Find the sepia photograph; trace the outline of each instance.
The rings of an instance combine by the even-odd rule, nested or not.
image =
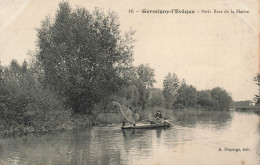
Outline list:
[[[254,0],[94,0],[0,0],[0,165],[260,165],[260,11],[260,1]]]

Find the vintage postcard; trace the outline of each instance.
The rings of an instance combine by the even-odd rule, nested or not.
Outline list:
[[[259,10],[260,2],[255,0],[106,0],[3,0],[0,3],[0,165],[68,165],[210,165],[260,165],[260,85]]]

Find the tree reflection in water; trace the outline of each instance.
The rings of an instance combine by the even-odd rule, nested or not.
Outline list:
[[[170,118],[174,118],[174,122],[179,125],[181,126],[190,127],[194,127],[198,124],[212,124],[218,127],[226,126],[228,121],[229,122],[230,122],[232,118],[231,112],[227,111],[209,111],[191,110],[185,110],[183,111],[173,111],[168,113],[169,117]]]

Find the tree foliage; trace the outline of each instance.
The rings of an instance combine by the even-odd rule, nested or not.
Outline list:
[[[39,132],[59,129],[61,125],[65,122],[67,118],[71,111],[65,111],[65,107],[64,107],[62,102],[57,95],[52,92],[46,88],[43,88],[39,82],[36,75],[37,73],[35,68],[28,66],[27,62],[23,62],[21,66],[14,59],[8,67],[1,67],[0,73],[1,77],[0,82],[0,120],[1,118],[0,127],[0,131],[4,131],[8,133],[35,132]],[[59,116],[55,116],[56,113]]]
[[[121,104],[125,105],[127,107],[134,107],[136,108],[138,106],[140,97],[139,94],[138,88],[134,85],[127,85],[123,86],[120,90],[120,91],[117,95],[113,97],[113,101],[114,99],[115,101],[120,103]]]
[[[232,102],[232,97],[223,89],[219,87],[216,87],[211,90],[211,96],[213,100],[213,103],[214,109],[219,110],[225,110],[229,109],[230,106]]]
[[[165,103],[164,95],[163,94],[162,90],[157,88],[153,88],[152,90],[151,88],[150,94],[151,92],[151,96],[149,100],[151,106],[153,107],[158,106],[163,107]]]
[[[174,74],[168,73],[165,77],[163,83],[163,94],[165,99],[165,103],[167,108],[172,108],[174,102],[175,102],[177,94],[177,90],[179,86],[179,80],[176,74],[172,73]]]
[[[198,97],[198,105],[199,105],[203,108],[209,109],[213,107],[213,100],[211,95],[211,91],[209,90],[201,90],[203,91],[198,91],[197,95]]]
[[[256,83],[257,86],[258,84],[258,94],[255,95],[255,99],[257,104],[260,104],[260,76],[259,72],[256,76],[255,78],[254,76],[254,80]]]
[[[118,17],[114,12],[105,13],[97,8],[91,13],[84,8],[79,8],[73,11],[67,2],[63,2],[59,4],[59,9],[54,20],[47,18],[43,21],[41,26],[38,30],[38,51],[37,58],[41,63],[44,70],[45,78],[45,84],[50,86],[57,92],[66,99],[66,103],[70,105],[76,112],[90,112],[91,107],[95,104],[116,93],[120,87],[126,83],[124,76],[125,71],[130,67],[132,60],[132,55],[133,41],[132,36],[134,32],[130,31],[123,36],[121,35]]]
[[[184,84],[180,86],[177,91],[177,95],[176,99],[175,104],[180,104],[184,106],[185,107],[195,107],[197,104],[197,92],[196,88],[191,85],[188,85]]]
[[[138,105],[143,109],[145,109],[149,102],[149,99],[151,95],[150,91],[153,86],[153,85],[156,81],[154,77],[155,76],[154,71],[148,64],[141,64],[135,68],[135,73],[136,77],[133,78],[131,82],[133,84],[137,87],[139,94],[139,100]]]
[[[154,72],[154,68],[153,70],[149,65],[149,64],[142,64],[136,67],[137,72],[136,70],[139,80],[141,81],[145,84],[146,88],[152,88],[154,83],[156,83],[156,81],[154,77],[155,76]]]
[[[150,90],[146,88],[146,86],[144,82],[142,80],[138,79],[134,79],[132,82],[133,85],[137,87],[139,95],[139,97],[138,106],[142,108],[140,109],[145,109],[147,104],[148,104],[150,94]]]

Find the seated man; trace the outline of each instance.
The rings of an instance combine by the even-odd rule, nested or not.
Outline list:
[[[162,115],[160,111],[158,111],[154,117],[157,119],[162,119]]]
[[[162,119],[162,115],[160,111],[158,111],[154,117],[155,119],[150,120],[151,125],[152,124],[161,123]]]

